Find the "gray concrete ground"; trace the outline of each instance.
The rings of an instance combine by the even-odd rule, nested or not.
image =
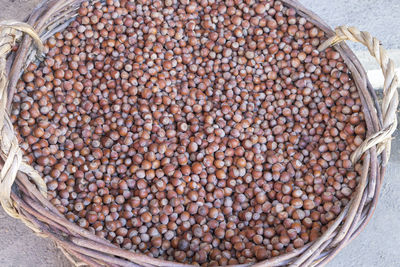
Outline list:
[[[400,266],[400,252],[399,248],[400,240],[400,181],[399,177],[400,167],[400,135],[398,131],[392,145],[392,156],[386,174],[379,203],[372,219],[363,232],[353,242],[340,252],[334,260],[327,265],[331,267],[367,267],[371,266],[378,267],[393,267]],[[400,60],[399,52],[392,49],[400,49],[400,33],[398,29],[400,25],[400,0],[384,0],[380,1],[366,0],[353,1],[339,0],[334,1],[328,0],[299,0],[305,5],[321,16],[327,23],[333,27],[340,25],[350,25],[355,26],[362,30],[368,31],[380,39],[387,49],[391,49],[390,53],[396,57],[396,62]],[[36,236],[19,221],[8,217],[0,208],[0,266],[24,267],[39,266],[48,267],[52,266],[61,267],[71,266],[60,251],[49,241]],[[23,19],[37,4],[40,0],[0,0],[0,19]],[[377,65],[373,63],[366,54],[363,47],[356,45],[352,46],[361,59],[367,70],[377,70]],[[374,80],[377,72],[373,72],[372,76]]]
[[[340,25],[354,26],[364,31],[368,31],[378,38],[387,49],[400,49],[400,33],[398,29],[400,22],[400,18],[399,14],[400,8],[400,1],[396,0],[383,0],[379,1],[371,0],[360,0],[356,1],[342,0],[317,0],[299,0],[302,4],[316,13],[327,23],[333,28]],[[351,45],[355,48],[365,50],[365,49],[358,45],[357,46]]]

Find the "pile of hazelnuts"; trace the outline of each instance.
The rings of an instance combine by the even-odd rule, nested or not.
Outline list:
[[[340,54],[332,48],[320,53],[317,48],[325,38],[324,32],[281,2],[272,0],[137,0],[108,0],[94,3],[84,2],[78,10],[78,15],[66,29],[49,38],[45,45],[45,60],[29,65],[18,83],[11,116],[27,161],[41,174],[47,184],[49,200],[67,219],[123,248],[167,260],[207,266],[250,263],[267,259],[295,250],[317,239],[329,226],[348,202],[357,184],[360,166],[351,164],[350,155],[364,141],[366,128],[359,95],[350,73]]]

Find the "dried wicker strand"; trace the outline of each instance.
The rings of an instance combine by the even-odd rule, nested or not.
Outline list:
[[[17,34],[17,32],[24,33],[28,34],[34,41],[37,48],[40,52],[44,52],[44,47],[42,42],[40,38],[34,29],[28,24],[22,22],[10,20],[3,20],[5,21],[0,21],[0,31],[4,29],[12,29],[14,30],[14,34]]]

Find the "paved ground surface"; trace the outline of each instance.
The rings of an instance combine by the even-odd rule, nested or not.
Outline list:
[[[364,231],[327,266],[332,267],[367,267],[371,266],[380,267],[393,267],[400,266],[400,254],[399,250],[400,238],[400,201],[400,181],[399,177],[400,167],[400,148],[399,133],[393,143],[391,160],[387,169],[386,176],[379,203],[374,216]],[[400,17],[398,13],[400,9],[400,0],[384,0],[380,1],[366,0],[352,1],[338,0],[334,1],[328,0],[300,0],[304,5],[310,8],[322,17],[333,27],[340,25],[351,25],[370,32],[379,38],[387,49],[400,49],[400,34],[397,28],[400,23]],[[31,233],[20,221],[10,218],[0,208],[0,266],[25,267],[34,267],[38,266],[49,267],[67,267],[71,266],[60,251],[55,248],[54,244]],[[23,19],[37,4],[39,0],[0,0],[0,19]],[[377,68],[366,55],[364,47],[352,45],[369,71]],[[398,55],[398,51],[393,51],[393,55]]]
[[[331,1],[333,0],[299,0],[302,4],[312,10],[327,22],[332,28],[343,25],[354,26],[362,30],[367,31],[379,38],[386,48],[391,49],[400,48],[400,34],[397,28],[400,23],[400,18],[399,14],[400,6],[400,1],[396,0],[383,0],[379,1],[371,0],[360,0],[356,1],[340,0]],[[361,49],[361,45],[356,47]]]

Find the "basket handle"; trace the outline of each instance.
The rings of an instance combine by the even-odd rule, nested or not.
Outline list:
[[[380,154],[385,150],[386,155],[384,165],[386,165],[389,159],[390,153],[392,135],[395,131],[397,126],[397,119],[396,112],[399,102],[399,98],[397,88],[398,82],[398,78],[395,72],[394,61],[388,57],[387,53],[377,38],[373,37],[368,32],[360,31],[354,27],[340,26],[335,29],[335,35],[322,43],[318,49],[320,51],[346,40],[349,40],[360,43],[367,47],[370,53],[378,62],[382,70],[384,76],[383,95],[382,104],[383,126],[381,130],[368,137],[364,141],[354,152],[351,156],[352,164],[356,163],[367,150],[376,145],[378,146],[377,153]]]
[[[22,152],[19,147],[18,141],[8,114],[6,110],[7,98],[7,91],[8,79],[6,71],[6,61],[8,54],[12,51],[13,47],[18,40],[22,38],[23,34],[28,34],[34,41],[38,50],[41,52],[45,49],[40,38],[32,27],[26,23],[14,21],[0,21],[0,157],[3,162],[0,162],[0,203],[6,212],[13,217],[23,219],[14,207],[10,196],[12,186],[16,178],[18,171],[27,174],[37,186],[40,192],[45,195],[48,190],[44,181],[36,171],[22,159]],[[36,231],[35,227],[26,220],[22,220],[29,226]]]

